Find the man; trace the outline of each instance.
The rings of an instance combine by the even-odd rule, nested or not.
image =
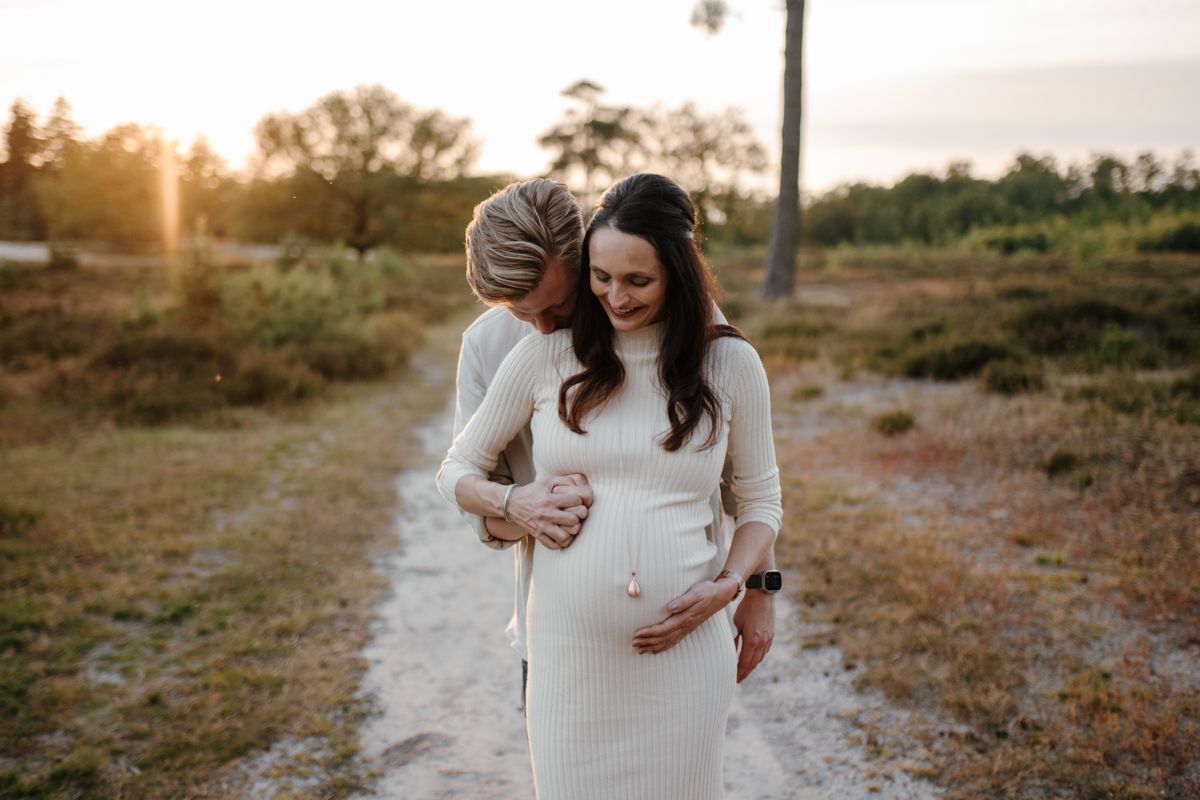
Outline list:
[[[456,438],[479,406],[502,360],[521,338],[534,330],[546,334],[569,326],[574,307],[584,228],[579,206],[563,184],[541,178],[508,185],[477,206],[466,232],[467,280],[476,296],[490,307],[464,332],[458,367],[454,433]],[[551,550],[566,547],[583,530],[592,495],[584,475],[557,475],[534,480],[531,432],[528,427],[507,446],[488,481],[475,481],[457,490],[459,504],[478,513],[463,513],[483,543],[498,550],[516,544],[515,612],[506,631],[514,648],[526,660],[525,615],[535,540]],[[765,591],[748,591],[732,617],[741,644],[737,672],[739,683],[757,666],[771,646],[774,629],[773,595]],[[703,620],[689,592],[671,602],[677,610],[652,628],[656,634],[686,635]],[[714,528],[708,535],[718,546],[717,565],[725,558],[724,517],[719,493],[714,486]],[[774,557],[770,552],[760,568],[774,570]]]

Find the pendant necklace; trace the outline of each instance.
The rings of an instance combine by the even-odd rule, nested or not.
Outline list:
[[[626,534],[626,549],[630,565],[631,579],[626,590],[629,597],[638,598],[641,593],[641,588],[637,578],[637,567],[640,554],[640,526],[632,535]],[[624,478],[624,451],[623,422],[618,411],[618,437],[619,475]],[[632,555],[631,553],[629,538],[633,538]]]

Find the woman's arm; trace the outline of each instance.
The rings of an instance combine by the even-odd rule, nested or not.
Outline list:
[[[769,385],[759,357],[748,343],[735,340],[726,342],[721,356],[728,359],[718,371],[731,402],[729,450],[733,465],[733,489],[740,513],[724,567],[742,579],[763,561],[772,545],[782,520],[781,493],[771,423]],[[699,582],[667,605],[670,615],[662,622],[636,631],[633,643],[640,653],[657,653],[668,649],[735,598],[739,592],[739,581],[731,577]]]
[[[487,482],[486,476],[496,465],[500,452],[527,423],[532,415],[534,403],[534,390],[540,369],[539,359],[540,343],[534,334],[520,341],[504,359],[477,409],[453,443],[437,474],[437,485],[443,497],[468,511],[485,516],[501,516],[502,497],[505,487]],[[469,497],[474,501],[470,508],[461,505],[457,488],[461,480],[477,477],[484,484],[495,487],[501,494],[501,504],[486,504],[487,497]]]

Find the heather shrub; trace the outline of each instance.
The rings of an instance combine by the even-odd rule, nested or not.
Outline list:
[[[1000,360],[988,363],[981,372],[981,380],[988,391],[1005,395],[1014,395],[1041,391],[1046,386],[1043,371],[1039,366],[1010,360]]]
[[[1004,343],[982,340],[967,340],[954,342],[940,342],[920,348],[903,359],[902,371],[905,376],[912,378],[928,378],[947,381],[956,380],[977,375],[990,362],[1001,360],[1016,360],[1020,355]]]
[[[879,414],[872,418],[871,423],[872,428],[885,436],[891,437],[909,431],[916,426],[915,418],[910,412],[898,410]]]

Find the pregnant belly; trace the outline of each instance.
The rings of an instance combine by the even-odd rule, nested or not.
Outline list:
[[[628,641],[636,629],[660,621],[670,614],[665,605],[699,581],[711,578],[716,549],[700,525],[681,526],[679,515],[648,515],[635,527],[623,522],[620,514],[610,515],[601,511],[590,516],[580,534],[568,549],[557,551],[538,546],[534,559],[529,615],[531,638],[537,636],[536,628],[548,625],[571,632],[574,644],[601,643],[605,646]],[[632,599],[626,590],[635,566],[641,590],[641,596]]]

